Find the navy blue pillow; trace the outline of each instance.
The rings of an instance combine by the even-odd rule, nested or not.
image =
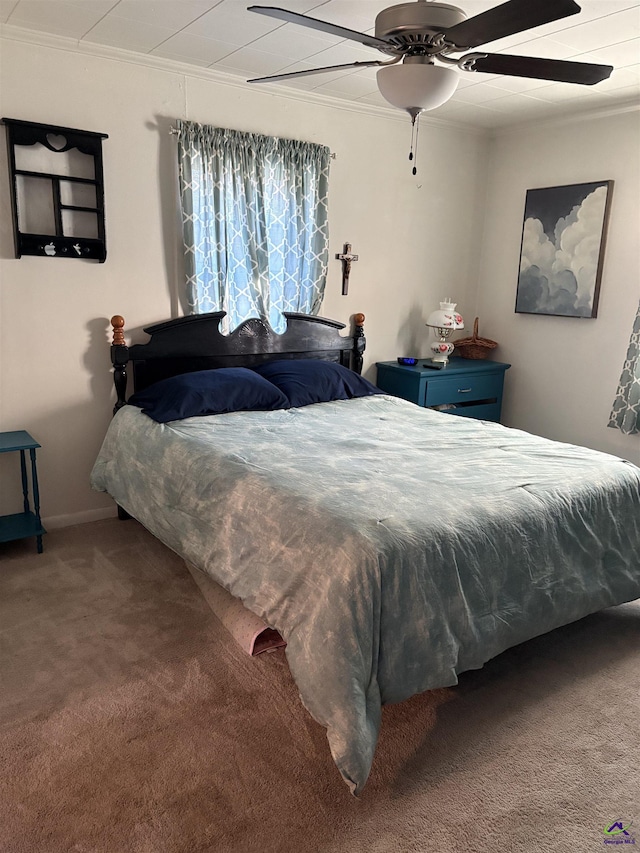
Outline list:
[[[220,368],[181,374],[158,382],[131,396],[127,403],[140,407],[145,414],[160,423],[198,416],[248,410],[270,411],[288,407],[288,399],[277,387],[248,368]]]
[[[382,391],[358,374],[337,363],[319,360],[297,359],[289,359],[268,362],[253,369],[279,388],[287,397],[291,407],[299,407],[315,403],[342,400],[382,393]]]

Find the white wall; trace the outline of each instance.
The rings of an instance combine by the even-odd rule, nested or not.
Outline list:
[[[637,111],[503,132],[493,140],[490,151],[482,256],[478,290],[480,333],[501,343],[495,357],[514,366],[507,372],[504,419],[507,424],[565,442],[580,444],[622,456],[640,464],[640,441],[638,436],[627,436],[607,426],[640,296],[640,119]],[[526,189],[612,179],[614,183],[598,312],[596,319],[579,319],[514,313]]]
[[[104,143],[108,257],[105,264],[58,258],[13,257],[6,165],[0,168],[0,430],[28,429],[42,445],[39,460],[43,517],[49,526],[94,518],[112,510],[110,499],[89,490],[89,473],[109,421],[114,398],[109,361],[108,317],[118,312],[126,317],[129,340],[144,341],[141,326],[183,313],[180,245],[176,203],[174,140],[168,130],[177,117],[257,132],[305,139],[327,144],[336,155],[330,178],[330,270],[322,314],[347,322],[356,311],[365,312],[368,346],[364,372],[375,379],[374,362],[407,353],[426,354],[425,317],[443,296],[453,295],[463,312],[473,313],[487,153],[487,138],[426,120],[421,128],[419,174],[412,178],[408,156],[410,129],[408,117],[367,112],[220,83],[212,76],[159,62],[153,68],[128,60],[83,54],[64,49],[3,39],[0,43],[2,116],[107,133]],[[0,457],[0,513],[21,510],[15,455]],[[353,266],[349,296],[340,295],[341,264],[333,258],[347,240],[361,259]],[[6,164],[5,139],[1,138],[0,159]]]

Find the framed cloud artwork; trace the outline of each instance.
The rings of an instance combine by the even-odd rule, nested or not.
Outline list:
[[[527,190],[526,196],[515,313],[525,313],[587,318],[596,318],[604,254],[606,232],[614,181],[595,182]]]

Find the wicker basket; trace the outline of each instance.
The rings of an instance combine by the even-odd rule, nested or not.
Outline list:
[[[473,359],[483,359],[487,358],[491,350],[498,346],[497,342],[489,339],[482,338],[478,336],[478,316],[474,320],[473,335],[453,342],[456,354],[464,358]]]

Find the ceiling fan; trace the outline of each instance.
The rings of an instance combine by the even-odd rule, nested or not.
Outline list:
[[[343,69],[379,66],[377,81],[381,95],[393,105],[409,112],[413,123],[422,111],[437,108],[454,94],[459,80],[458,70],[525,77],[586,85],[593,85],[609,77],[613,66],[503,54],[469,51],[490,42],[581,12],[575,0],[510,0],[470,18],[458,7],[435,1],[417,0],[386,8],[376,16],[373,36],[281,8],[266,6],[249,6],[248,10],[354,41],[379,50],[391,58],[384,60],[361,61],[250,79],[250,83],[278,82],[293,78]]]

